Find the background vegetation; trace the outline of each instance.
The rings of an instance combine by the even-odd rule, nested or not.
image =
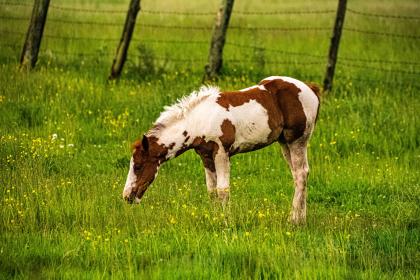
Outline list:
[[[106,79],[124,20],[124,13],[81,12],[76,9],[123,11],[128,7],[127,1],[62,1],[51,5],[76,8],[72,11],[50,7],[40,58],[36,70],[28,73],[18,70],[18,59],[31,10],[30,6],[0,4],[0,183],[0,278],[188,278],[419,279],[420,158],[418,65],[420,56],[418,49],[419,20],[365,16],[347,12],[345,27],[398,34],[404,36],[376,35],[344,30],[334,90],[323,98],[319,121],[310,148],[311,173],[309,182],[308,221],[305,226],[294,227],[288,221],[293,189],[291,175],[277,145],[232,158],[232,195],[229,209],[225,212],[207,199],[203,167],[194,152],[189,152],[165,164],[140,205],[127,205],[121,197],[129,162],[131,143],[150,127],[164,106],[197,88],[200,84],[207,55],[210,30],[167,29],[149,25],[212,26],[213,15],[195,16],[147,13],[147,11],[215,12],[220,1],[144,1],[123,78],[117,83],[107,83]],[[286,75],[322,83],[336,1],[300,1],[238,1],[235,5],[231,26],[252,27],[321,27],[327,30],[284,31],[231,29],[228,33],[223,76],[217,84],[223,89],[237,89],[247,87],[270,75]],[[370,13],[411,16],[420,15],[419,1],[363,1],[351,0],[348,7]],[[289,14],[290,11],[333,10],[322,14]],[[235,11],[262,12],[267,15],[235,15]],[[102,24],[74,23],[78,21],[102,22]],[[284,11],[288,13],[271,15],[270,11]]]

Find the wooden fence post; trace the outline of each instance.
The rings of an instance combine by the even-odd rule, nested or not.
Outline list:
[[[43,32],[45,24],[50,1],[51,0],[35,0],[32,12],[31,20],[28,28],[20,59],[21,68],[31,69],[34,68],[37,61],[39,51]]]
[[[136,20],[137,15],[140,10],[140,0],[131,0],[127,14],[123,32],[121,37],[111,69],[111,72],[108,79],[111,80],[118,78],[121,74],[124,64],[126,60],[129,46],[135,26]]]
[[[213,33],[209,53],[208,63],[205,67],[205,74],[202,80],[211,80],[215,79],[220,72],[222,66],[223,58],[223,48],[225,43],[226,33],[228,26],[231,14],[233,8],[234,0],[222,0],[221,5],[217,14],[215,24],[213,28]]]
[[[344,23],[346,8],[346,4],[347,0],[339,0],[337,9],[336,18],[330,45],[328,60],[324,82],[324,91],[330,91],[332,88],[333,79],[339,46],[342,30]]]

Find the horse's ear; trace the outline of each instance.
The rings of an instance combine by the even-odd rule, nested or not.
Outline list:
[[[148,139],[146,135],[143,135],[142,144],[142,146],[145,152],[146,150],[146,153],[149,149],[149,143]]]
[[[135,150],[139,149],[141,146],[141,141],[140,140],[136,140],[132,145],[132,149]]]

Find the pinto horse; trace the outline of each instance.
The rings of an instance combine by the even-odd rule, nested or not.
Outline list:
[[[135,142],[123,196],[129,202],[139,202],[144,193],[155,178],[162,163],[177,156],[190,149],[194,149],[202,159],[205,169],[206,183],[208,192],[226,202],[229,197],[230,157],[236,154],[256,150],[277,142],[281,144],[283,155],[287,161],[293,175],[295,187],[291,216],[292,221],[296,223],[304,222],[306,217],[306,187],[309,168],[307,157],[307,145],[316,123],[319,107],[319,88],[311,84],[306,84],[291,77],[274,76],[263,79],[258,85],[237,91],[222,92],[216,87],[201,87],[199,91],[193,92],[190,96],[182,98],[179,102],[165,109],[149,131],[139,140]]]

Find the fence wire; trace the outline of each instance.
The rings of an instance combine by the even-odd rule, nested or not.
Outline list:
[[[321,14],[330,14],[335,13],[335,10],[329,9],[323,10],[308,10],[304,11],[290,10],[264,11],[241,11],[233,10],[232,13],[237,15],[248,16],[256,15],[256,16],[279,15],[308,15],[312,14],[316,15]],[[79,8],[50,4],[49,7],[51,9],[68,12],[87,13],[95,13],[118,14],[124,14],[128,11],[124,10],[109,10],[101,9]],[[215,16],[217,11],[201,12],[177,11],[165,11],[155,10],[141,9],[141,13],[147,14],[160,15],[192,16]],[[34,5],[32,3],[24,2],[19,3],[11,2],[0,2],[0,5],[7,6],[16,6],[31,7]]]
[[[360,62],[376,64],[383,64],[410,65],[420,65],[420,62],[413,61],[399,60],[395,60],[375,59],[367,59],[351,57],[343,57],[339,56],[339,60],[341,60],[353,62]]]
[[[307,61],[303,64],[301,64],[297,61],[283,60],[272,60],[268,61],[264,60],[258,61],[251,59],[225,59],[224,61],[231,64],[241,64],[245,63],[252,64],[280,65],[294,65],[299,64],[299,66],[305,67],[313,65],[322,65],[324,61]],[[195,57],[185,58],[176,58],[164,56],[155,56],[135,55],[131,58],[143,59],[147,59],[159,61],[167,61],[182,62],[186,62],[207,63],[207,59],[199,58]]]
[[[338,65],[348,68],[373,70],[384,73],[415,75],[420,74],[414,67],[420,65],[420,62],[403,60],[374,59],[354,57],[340,57]],[[306,67],[312,65],[323,65],[327,59],[326,55],[270,48],[257,45],[244,44],[228,41],[225,45],[238,49],[274,53],[291,56],[302,57],[302,63],[299,63],[299,67]],[[332,27],[300,26],[294,27],[272,26],[256,26],[230,25],[229,30],[260,32],[310,32],[331,31]],[[233,15],[244,16],[309,15],[333,14],[337,11],[330,9],[323,10],[299,11],[288,10],[266,11],[232,11]],[[420,35],[370,30],[344,26],[343,31],[360,34],[402,39],[419,40]],[[48,22],[76,25],[109,26],[122,27],[124,23],[115,21],[85,20],[75,20],[55,17],[57,18],[48,18]],[[405,21],[420,20],[420,16],[399,15],[370,13],[347,7],[347,13],[363,17],[380,18]],[[173,25],[138,23],[139,28],[199,31],[211,31],[213,26]],[[50,4],[50,9],[71,13],[92,13],[115,14],[126,14],[126,10],[114,10],[79,8]],[[112,56],[113,52],[100,50],[89,52],[76,52],[70,53],[59,50],[48,50],[42,54],[48,56],[96,57],[105,55]],[[227,64],[241,64],[286,65],[296,65],[297,61],[285,60],[267,60],[263,58],[260,62],[254,59],[224,59]],[[192,45],[196,44],[209,45],[210,40],[165,40],[155,39],[151,40],[136,38],[131,41],[147,44],[173,44]],[[217,12],[164,11],[143,9],[140,13],[154,15],[189,16],[215,16]],[[56,40],[117,41],[121,38],[79,36],[55,34],[44,34],[45,38]],[[163,56],[153,56],[131,55],[135,59],[152,59],[158,61],[204,63],[208,60],[201,58],[178,58]],[[33,7],[33,3],[25,2],[6,2],[0,2],[0,6]],[[0,19],[8,20],[29,21],[30,17],[14,16],[0,16]],[[0,30],[1,35],[22,36],[26,33],[16,31]],[[0,43],[0,47],[19,49],[20,45]],[[402,69],[388,68],[395,65],[408,66],[409,69]]]
[[[420,39],[420,35],[409,35],[397,33],[383,32],[378,31],[366,30],[355,28],[343,27],[343,30],[350,32],[357,33],[372,35],[384,36],[391,37],[401,38],[418,40]]]
[[[296,27],[265,27],[261,26],[257,27],[248,27],[232,25],[228,28],[232,30],[249,31],[276,31],[280,32],[313,31],[330,31],[332,28],[324,27],[314,27],[310,26]],[[123,22],[96,21],[85,21],[65,19],[55,18],[49,18],[47,22],[53,22],[67,24],[86,25],[109,26],[121,27],[123,24]],[[214,28],[211,26],[197,26],[175,25],[148,24],[143,23],[138,24],[140,28],[167,29],[191,30],[210,31]],[[10,16],[1,16],[0,19],[13,20],[30,20],[26,17]]]
[[[305,15],[316,14],[314,15],[323,14],[327,14],[334,13],[336,10],[318,10],[296,11],[290,11],[292,10],[287,11],[281,10],[283,11],[239,11],[233,10],[232,13],[233,15],[248,16],[263,16],[286,15]],[[146,14],[163,15],[191,16],[215,16],[217,11],[211,12],[191,12],[169,11],[147,10],[142,10],[141,12]]]
[[[258,51],[289,55],[314,58],[318,58],[317,63],[321,63],[326,61],[326,55],[321,55],[310,53],[293,51],[289,51],[281,49],[263,47],[260,45],[253,45],[230,42],[228,42],[224,45],[242,49],[246,49],[254,51],[258,50]],[[411,65],[416,66],[420,65],[420,62],[401,60],[368,59],[354,57],[350,57],[339,57],[339,61],[350,62],[359,62],[379,64],[402,65]],[[207,45],[211,42],[204,40],[194,40],[190,41],[184,40],[150,40],[133,38],[133,42],[141,42],[147,44],[173,44],[192,45],[196,44]],[[98,37],[72,36],[49,34],[43,34],[47,38],[61,40],[82,40],[105,41],[118,41],[120,38]],[[0,33],[2,35],[22,36],[26,33],[21,32],[2,30]],[[97,55],[98,51],[90,54],[82,53],[75,54],[78,56],[85,55]],[[360,67],[360,65],[356,65],[355,67]],[[347,63],[347,67],[351,64]],[[406,72],[404,70],[398,72]]]
[[[405,88],[405,89],[411,87],[416,89],[420,89],[420,84],[417,83],[413,81],[404,82],[388,80],[384,80],[372,79],[356,77],[351,77],[351,81],[355,81],[362,82],[363,84],[367,83],[378,84],[381,86],[393,86],[397,85],[397,86]],[[343,76],[343,80],[349,79],[348,78],[348,77]]]
[[[344,62],[340,62],[340,66],[341,65],[345,67],[356,68],[362,69],[371,70],[382,72],[385,72],[397,74],[403,74],[416,75],[420,75],[420,72],[405,70],[407,69],[391,69],[380,67],[371,66],[367,65],[363,65],[352,63]]]
[[[246,31],[281,32],[297,32],[312,31],[314,32],[331,31],[331,28],[327,27],[314,27],[310,26],[294,27],[248,27],[231,25],[229,29],[242,31]],[[343,27],[343,30],[348,32],[364,34],[399,38],[407,39],[420,40],[420,35],[410,35],[398,33],[374,31],[348,27]],[[49,18],[48,21],[67,24],[88,25],[109,26],[122,27],[123,22],[94,21],[84,21],[63,19],[53,18]],[[172,29],[189,30],[211,31],[213,26],[195,26],[173,25],[149,24],[142,23],[138,25],[141,28]],[[26,17],[10,16],[1,16],[0,19],[11,20],[30,20]]]
[[[408,16],[398,15],[382,14],[378,14],[365,12],[349,8],[348,9],[347,7],[346,12],[357,15],[370,17],[383,18],[391,19],[408,20],[420,20],[420,17],[418,16]]]

